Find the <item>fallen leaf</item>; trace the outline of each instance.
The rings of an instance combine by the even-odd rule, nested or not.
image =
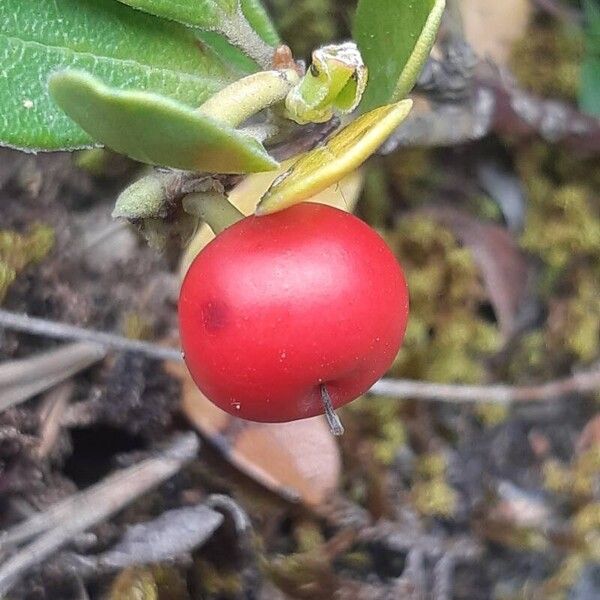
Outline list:
[[[576,450],[577,454],[582,454],[595,446],[600,445],[600,414],[597,414],[589,420],[581,432],[576,443]]]
[[[461,0],[461,10],[465,35],[466,39],[473,47],[481,58],[489,58],[499,65],[506,66],[513,44],[523,37],[532,14],[532,2],[528,0],[505,0],[501,2],[492,2],[488,0]]]
[[[205,505],[191,506],[166,511],[153,520],[128,526],[123,536],[112,548],[101,554],[87,559],[93,560],[99,569],[118,569],[143,564],[164,562],[184,555],[203,545],[223,522],[223,515]]]
[[[312,508],[322,505],[336,490],[340,476],[341,464],[338,448],[323,416],[287,423],[256,423],[236,418],[223,411],[210,402],[195,385],[185,366],[180,363],[166,363],[167,371],[182,383],[182,411],[197,429],[218,447],[231,464],[270,490],[291,501],[301,501]]]
[[[519,311],[528,291],[529,266],[525,256],[509,231],[503,227],[495,224],[483,222],[465,212],[449,207],[438,206],[425,209],[426,213],[443,225],[451,229],[459,241],[471,250],[474,260],[479,267],[489,300],[493,307],[503,336],[507,339],[514,333],[518,326]]]

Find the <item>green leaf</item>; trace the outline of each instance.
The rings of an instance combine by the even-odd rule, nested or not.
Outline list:
[[[234,14],[239,8],[239,0],[118,0],[124,4],[153,15],[176,21],[188,25],[210,30],[217,30],[221,22]]]
[[[46,83],[51,72],[71,67],[88,71],[110,85],[120,88],[145,90],[165,95],[193,107],[197,106],[236,77],[210,49],[203,49],[193,34],[182,26],[146,15],[112,0],[0,0],[0,143],[23,149],[38,150],[73,149],[92,146],[92,139],[62,112],[50,98]]]
[[[445,6],[445,0],[359,0],[354,26],[354,36],[369,71],[369,81],[361,105],[362,112],[405,98],[413,87],[433,45]]]
[[[600,4],[592,0],[586,0],[584,4],[586,15],[587,24],[586,33],[586,55],[583,63],[581,75],[580,104],[582,110],[594,115],[600,116]]]
[[[254,73],[262,68],[241,50],[233,45],[221,34],[215,31],[211,31],[197,30],[197,37],[220,57],[237,71],[242,76]]]
[[[106,86],[97,79],[84,72],[66,71],[53,74],[49,84],[51,94],[61,108],[93,138],[103,143],[111,149],[146,163],[188,170],[227,173],[242,173],[266,171],[276,168],[278,164],[257,140],[176,101],[154,93],[135,91],[124,91]]]
[[[264,67],[268,69],[273,51],[272,46],[278,43],[278,36],[267,14],[259,0],[118,0],[124,4],[156,16],[173,20],[188,26],[221,33],[232,43],[241,49]]]
[[[404,120],[412,108],[413,100],[407,99],[396,103],[377,108],[359,117],[324,143],[304,154],[283,174],[277,177],[262,197],[255,212],[258,216],[278,211],[311,197],[339,181],[363,164]]]

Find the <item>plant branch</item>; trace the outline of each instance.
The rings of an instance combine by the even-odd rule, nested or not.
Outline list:
[[[55,348],[28,358],[5,362],[0,367],[0,412],[5,410],[53,387],[104,358],[106,354],[106,347],[86,341],[66,345],[60,348]]]
[[[0,327],[51,338],[92,342],[104,347],[116,350],[140,353],[158,360],[181,360],[181,352],[178,350],[143,341],[129,339],[119,335],[87,329],[81,327],[15,313],[0,308]]]
[[[583,371],[564,378],[547,382],[542,384],[523,386],[499,385],[472,385],[444,384],[407,380],[381,379],[371,388],[370,393],[377,395],[418,399],[432,399],[447,403],[480,402],[491,402],[505,404],[514,403],[547,401],[559,398],[567,394],[580,393],[588,393],[600,389],[600,363],[588,371]]]
[[[230,226],[244,218],[243,214],[229,202],[224,194],[220,194],[216,192],[203,192],[188,195],[182,199],[182,208],[189,214],[199,218],[205,221],[213,231],[217,235]]]
[[[233,15],[229,15],[227,19],[224,19],[219,30],[228,40],[232,44],[240,49],[257,63],[264,69],[271,69],[272,65],[275,49],[264,41],[252,27],[243,14],[240,7]]]
[[[8,546],[20,543],[39,535],[35,540],[13,555],[0,568],[0,598],[4,596],[22,575],[31,568],[45,560],[68,543],[76,536],[110,517],[140,496],[170,478],[196,456],[199,446],[198,437],[191,432],[173,437],[169,445],[153,457],[110,475],[101,482],[52,506],[44,512],[36,514],[24,522],[3,533],[0,537],[0,547],[3,551]]]

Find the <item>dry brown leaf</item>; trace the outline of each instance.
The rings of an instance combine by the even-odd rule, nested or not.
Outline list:
[[[581,432],[576,443],[576,450],[577,454],[582,454],[600,444],[600,414],[597,414],[589,420]]]
[[[490,223],[483,222],[464,212],[450,207],[437,206],[426,209],[427,213],[440,223],[450,228],[460,242],[471,250],[473,258],[479,267],[489,300],[493,307],[503,335],[506,339],[514,333],[518,325],[518,315],[528,289],[529,267],[527,260],[509,231],[503,227]]]
[[[461,0],[461,10],[466,40],[473,46],[479,56],[483,59],[489,58],[499,65],[506,66],[513,44],[524,36],[532,13],[532,4],[530,0],[504,0],[500,1],[488,0]]]
[[[182,382],[182,411],[197,429],[215,444],[235,467],[267,488],[289,500],[302,502],[312,507],[321,506],[337,488],[341,467],[338,447],[323,417],[319,417],[287,423],[255,423],[236,418],[223,411],[210,402],[195,385],[185,366],[180,363],[167,363],[167,371]]]

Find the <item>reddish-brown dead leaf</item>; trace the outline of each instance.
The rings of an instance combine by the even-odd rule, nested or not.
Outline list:
[[[287,423],[255,423],[236,418],[223,411],[210,402],[195,385],[185,366],[179,363],[167,363],[166,367],[169,373],[182,382],[182,411],[195,427],[218,447],[235,467],[269,489],[289,500],[300,501],[312,507],[320,506],[330,497],[337,487],[341,469],[340,454],[334,438],[330,432],[324,418],[319,417]]]
[[[509,231],[503,227],[495,224],[483,222],[468,214],[452,207],[435,206],[426,209],[425,212],[441,224],[451,229],[459,241],[471,250],[475,261],[479,267],[489,300],[494,309],[502,333],[505,339],[509,338],[515,331],[518,325],[518,314],[527,293],[529,273],[529,266],[525,256],[520,250],[516,242]]]
[[[578,454],[582,454],[594,447],[600,445],[600,414],[597,414],[589,420],[581,432],[576,444],[576,450]]]
[[[523,37],[532,13],[532,3],[528,0],[505,0],[501,2],[495,2],[488,0],[461,0],[460,5],[464,26],[466,39],[474,48],[480,57],[490,59],[502,66],[506,65],[514,42]]]

